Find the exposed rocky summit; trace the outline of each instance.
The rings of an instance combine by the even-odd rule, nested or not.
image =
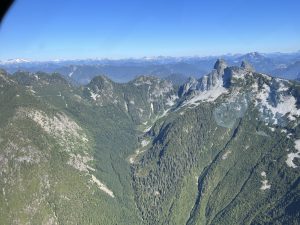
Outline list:
[[[241,68],[249,71],[254,71],[254,70],[250,63],[246,62],[247,61],[242,61],[241,66]]]

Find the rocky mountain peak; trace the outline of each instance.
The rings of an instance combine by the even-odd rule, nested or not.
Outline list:
[[[218,59],[214,65],[214,69],[217,70],[217,71],[219,74],[224,72],[224,70],[227,66],[227,63],[222,59]]]
[[[189,92],[189,91],[194,90],[196,89],[198,84],[198,80],[197,79],[193,77],[189,77],[188,81],[180,88],[179,95],[182,96]]]
[[[143,75],[141,76],[140,76],[134,79],[132,82],[135,86],[147,85],[151,85],[150,86],[161,82],[161,79],[158,78],[153,76],[147,76]]]
[[[254,70],[251,64],[244,60],[243,60],[241,64],[241,68],[246,70],[249,71],[253,71]]]
[[[240,57],[239,60],[244,60],[250,62],[258,62],[262,60],[265,60],[266,58],[265,56],[257,52],[250,52],[252,53],[248,53]]]
[[[95,77],[94,77],[88,85],[88,86],[93,87],[91,86],[96,86],[101,89],[106,89],[107,87],[111,88],[111,86],[112,86],[114,82],[107,77],[103,75]]]
[[[221,93],[225,92],[223,79],[225,71],[228,67],[225,61],[221,59],[218,59],[215,64],[213,71],[208,74],[197,80],[195,79],[190,79],[181,89],[181,91],[180,96],[184,95],[188,95],[189,93],[193,93],[193,95],[197,95],[205,92],[206,93],[210,92]]]
[[[192,78],[180,87],[184,93],[178,96],[177,88],[168,81],[142,76],[128,83],[117,83],[103,76],[96,77],[86,86],[61,86],[59,74],[23,73],[7,76],[0,69],[0,100],[1,108],[0,119],[0,151],[1,185],[0,224],[75,224],[79,221],[83,224],[165,224],[169,221],[173,224],[191,223],[200,224],[274,224],[299,224],[299,213],[295,210],[299,204],[299,198],[300,134],[299,83],[271,77],[267,75],[249,71],[249,65],[243,63],[241,67],[233,66],[228,67],[223,60],[218,60],[211,72],[199,79]]]

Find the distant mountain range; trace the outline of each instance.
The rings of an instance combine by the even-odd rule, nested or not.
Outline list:
[[[208,73],[218,58],[222,58],[232,65],[240,65],[242,61],[247,61],[254,67],[256,71],[271,74],[278,77],[289,79],[297,79],[300,72],[300,51],[293,53],[271,53],[267,54],[255,52],[242,55],[241,54],[204,57],[163,57],[163,56],[147,58],[147,57],[136,59],[132,58],[115,60],[105,59],[67,60],[56,60],[40,62],[41,61],[31,61],[24,59],[12,59],[0,62],[0,67],[11,73],[18,71],[36,72],[41,71],[50,73],[57,72],[61,74],[76,83],[81,84],[88,84],[94,76],[105,75],[116,82],[127,82],[141,75],[154,76],[161,78],[167,78],[172,80],[173,75],[177,83],[181,84],[189,77],[199,78]]]

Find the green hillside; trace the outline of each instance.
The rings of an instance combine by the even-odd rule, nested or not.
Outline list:
[[[117,224],[179,224],[300,224],[300,189],[299,185],[300,147],[299,117],[300,113],[300,85],[296,82],[287,81],[254,72],[249,65],[244,64],[240,67],[228,67],[224,61],[218,61],[211,73],[198,80],[191,79],[180,88],[168,81],[152,77],[141,76],[128,83],[116,83],[103,76],[95,77],[87,86],[75,86],[57,74],[18,72],[12,75],[0,70],[0,224],[98,224],[102,225]]]

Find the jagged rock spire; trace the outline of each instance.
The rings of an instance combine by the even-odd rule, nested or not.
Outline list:
[[[227,66],[226,62],[222,59],[218,59],[215,64],[214,67],[214,69],[216,69],[218,73],[223,73],[225,68],[227,68]]]
[[[254,70],[251,64],[245,61],[242,61],[241,66],[241,68],[249,71],[253,71]]]

